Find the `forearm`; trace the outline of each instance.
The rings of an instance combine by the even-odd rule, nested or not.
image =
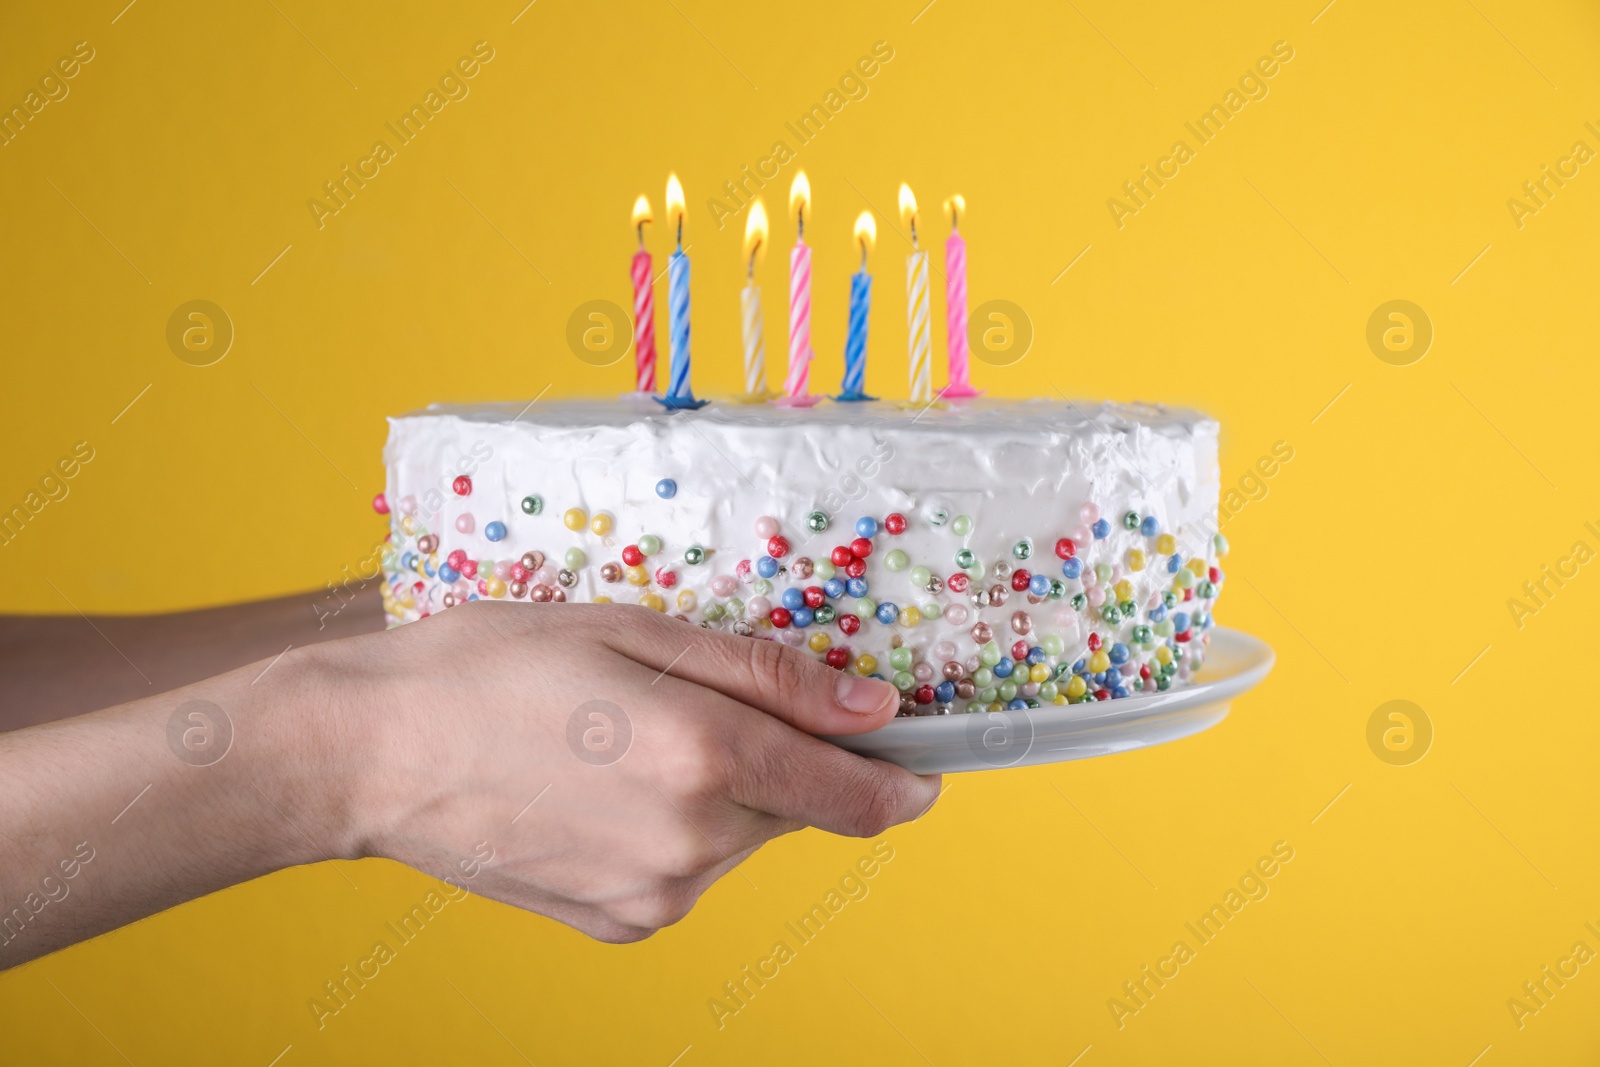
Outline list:
[[[0,735],[0,969],[13,965],[212,891],[296,864],[361,854],[350,785],[361,739],[350,735],[352,717],[336,695],[342,689],[322,650],[291,651],[261,677],[269,659],[160,695],[83,716]]]
[[[308,593],[224,607],[152,616],[0,616],[0,731],[16,729],[159,694],[295,648],[382,629],[385,623],[376,581],[363,587]]]

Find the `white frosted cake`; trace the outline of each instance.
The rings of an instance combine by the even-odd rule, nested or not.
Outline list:
[[[990,400],[914,409],[883,403],[825,404],[811,409],[735,404],[672,413],[647,400],[438,406],[390,420],[386,492],[375,504],[392,522],[384,599],[391,623],[409,622],[473,599],[641,604],[694,624],[792,644],[841,669],[884,677],[901,689],[903,714],[940,714],[1121,698],[1183,684],[1202,662],[1227,544],[1216,528],[1219,488],[1216,422],[1196,412],[1158,406]]]

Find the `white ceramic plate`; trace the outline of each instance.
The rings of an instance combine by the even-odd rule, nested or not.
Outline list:
[[[1060,762],[1134,750],[1187,737],[1215,725],[1227,715],[1233,699],[1263,681],[1276,659],[1268,644],[1241,632],[1218,627],[1211,634],[1208,656],[1195,681],[1185,688],[1087,705],[1066,705],[1014,711],[900,718],[869,734],[825,738],[850,751],[891,762],[920,774],[962,772]]]

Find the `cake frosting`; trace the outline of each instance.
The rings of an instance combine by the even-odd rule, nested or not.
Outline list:
[[[667,412],[647,399],[435,406],[390,420],[386,491],[374,504],[392,523],[383,602],[392,624],[406,623],[472,599],[637,603],[699,625],[785,642],[842,668],[895,682],[906,714],[993,710],[1119,698],[1183,684],[1202,661],[1227,543],[1216,528],[1218,500],[1217,423],[1195,411],[1159,406],[1043,400],[972,400],[950,405],[826,404],[809,409],[719,403],[697,411]]]

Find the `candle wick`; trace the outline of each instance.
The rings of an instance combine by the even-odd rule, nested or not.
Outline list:
[[[753,277],[756,258],[758,252],[762,241],[758,238],[752,246],[749,259],[747,274],[747,278],[753,282]]]
[[[860,242],[861,248],[861,271],[865,273],[867,265],[868,249],[866,241],[864,239]]]
[[[676,239],[678,252],[682,253],[683,217],[681,213],[677,221]]]
[[[914,250],[917,250],[919,247],[915,215],[913,215],[909,221],[911,240]]]
[[[958,212],[953,206],[951,211],[952,219],[952,230],[957,230],[959,226],[959,217]]]
[[[804,207],[802,206],[798,209],[797,216],[797,239],[803,242],[805,222],[804,213]]]
[[[647,220],[640,220],[637,226],[638,243],[640,251],[644,251],[645,246],[643,234],[643,228]]]

